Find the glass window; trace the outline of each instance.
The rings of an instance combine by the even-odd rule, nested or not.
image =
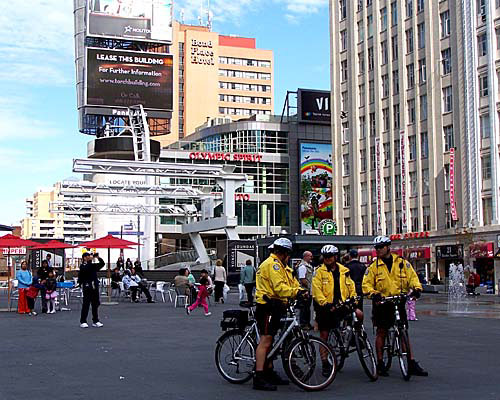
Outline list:
[[[397,35],[395,36],[393,36],[391,40],[392,52],[393,61],[399,60],[398,59],[398,48]]]
[[[407,77],[408,89],[410,89],[414,87],[415,83],[414,68],[414,64],[412,63],[408,65],[407,66]]]
[[[479,35],[477,39],[478,47],[478,56],[481,57],[487,55],[487,37],[486,33],[482,33],[484,34]]]
[[[385,108],[382,110],[383,120],[383,127],[384,131],[388,131],[390,128],[390,123],[389,108]]]
[[[425,0],[417,0],[417,13],[424,11]]]
[[[366,137],[366,120],[365,116],[361,116],[359,117],[360,133],[360,139],[362,139]]]
[[[365,65],[364,52],[360,52],[359,54],[358,52],[358,64],[359,72],[360,74],[365,72]]]
[[[381,31],[385,31],[387,28],[387,11],[386,7],[383,7],[380,11],[380,15]]]
[[[406,17],[408,18],[412,17],[413,13],[413,0],[406,0]]]
[[[398,70],[394,70],[392,74],[392,81],[393,91],[393,95],[395,95],[399,94],[399,72]]]
[[[376,136],[376,124],[375,113],[370,113],[369,116],[370,132],[370,136],[372,137]]]
[[[348,154],[345,154],[341,157],[343,157],[343,175],[345,176],[349,176],[350,174],[349,156]]]
[[[489,114],[484,114],[480,116],[480,129],[482,139],[489,138],[491,134],[490,121]]]
[[[391,150],[390,143],[384,143],[383,147],[384,149],[384,167],[386,167],[390,166],[391,162]]]
[[[415,123],[415,99],[411,99],[407,101],[408,111],[408,120],[409,124],[411,124]]]
[[[347,48],[347,32],[348,31],[344,30],[340,32],[341,44],[341,51],[345,51]]]
[[[409,136],[409,160],[411,161],[416,160],[417,156],[417,142],[416,135],[411,135],[413,136]]]
[[[358,94],[359,92],[359,105],[360,107],[364,107],[365,105],[365,86],[366,85],[363,84],[359,85]]]
[[[344,234],[346,235],[350,235],[351,233],[350,218],[344,218]]]
[[[411,230],[415,232],[416,232],[419,230],[418,217],[418,209],[416,208],[412,208],[411,210],[410,208],[411,222]]]
[[[362,182],[361,185],[361,205],[366,205],[368,200],[367,201],[368,196],[367,189],[367,184],[366,182]]]
[[[374,58],[373,47],[369,47],[371,48],[368,48],[368,70],[371,71],[374,69]]]
[[[409,28],[411,29],[406,30],[406,42],[407,54],[412,53],[414,50],[413,32],[413,28]]]
[[[395,199],[401,199],[401,176],[402,175],[399,174],[395,175]]]
[[[427,119],[427,95],[425,94],[420,96],[420,120],[423,121]]]
[[[401,153],[400,150],[400,140],[398,139],[399,140],[394,140],[393,144],[394,146],[394,164],[396,165],[400,163],[400,157]]]
[[[430,231],[431,229],[431,216],[430,207],[426,206],[427,207],[423,207],[423,230],[426,231]]]
[[[385,201],[391,201],[392,199],[392,186],[391,177],[384,177],[384,183],[385,197]]]
[[[344,187],[343,185],[343,199],[344,207],[350,207],[350,187],[349,185],[345,185]]]
[[[418,70],[419,78],[419,84],[424,84],[426,81],[426,58],[419,60],[419,66]]]
[[[453,125],[448,125],[450,126],[445,126],[443,129],[444,133],[445,151],[446,152],[447,152],[452,148],[454,147],[454,142]]]
[[[409,172],[410,190],[410,196],[413,197],[417,196],[418,192],[418,188],[417,173],[416,171],[411,171]]]
[[[370,146],[370,166],[371,170],[375,170],[376,168],[376,159],[375,146]]]
[[[485,180],[491,179],[491,157],[489,154],[481,157],[482,173],[482,179]]]
[[[482,199],[483,207],[483,225],[487,225],[491,224],[492,218],[493,220],[492,205],[492,198],[490,197],[488,198],[484,198]]]
[[[423,195],[428,195],[430,191],[430,185],[429,170],[430,169],[426,168],[422,170],[422,191]]]
[[[418,48],[420,49],[425,48],[425,23],[423,22],[417,25],[418,44]]]
[[[400,127],[400,108],[399,104],[395,104],[393,107],[394,126],[394,129],[399,129]]]
[[[386,235],[391,235],[392,233],[392,212],[388,211],[390,212],[385,212],[385,217],[386,231]]]
[[[339,1],[340,15],[340,20],[342,20],[346,18],[347,14],[347,0],[341,0]]]
[[[387,74],[386,74],[382,76],[382,97],[385,98],[389,96],[389,78]]]
[[[347,60],[342,60],[341,63],[341,81],[343,82],[347,81],[348,77],[348,67]]]
[[[398,23],[398,13],[397,4],[396,2],[392,2],[391,5],[391,22],[392,26],[396,26]]]
[[[369,82],[369,102],[370,104],[374,103],[375,99],[374,82],[375,81],[371,80]]]
[[[440,14],[441,30],[441,38],[443,38],[449,36],[451,31],[450,28],[450,14],[448,9]]]
[[[488,75],[486,74],[479,76],[479,92],[481,97],[487,97],[489,92],[488,81]]]
[[[371,187],[370,193],[371,191],[371,203],[375,203],[377,202],[376,187],[376,180],[374,179],[372,179],[370,183],[370,189]]]
[[[444,75],[450,74],[452,69],[451,58],[451,50],[452,49],[448,48],[441,52],[443,76]]]
[[[358,30],[357,28],[358,34],[358,43],[363,42],[364,40],[364,26],[363,21],[360,21],[356,24],[358,24]]]
[[[428,145],[428,136],[427,132],[421,132],[420,137],[420,138],[421,158],[425,159],[428,158],[428,152],[429,154]]]
[[[453,107],[452,100],[452,88],[453,87],[450,86],[443,88],[443,112],[451,112]]]
[[[367,18],[367,24],[368,38],[371,38],[373,35],[373,15],[368,15]]]
[[[366,170],[367,162],[366,155],[366,151],[365,149],[361,149],[360,152],[360,170],[361,172],[365,172]]]
[[[388,63],[388,56],[387,41],[382,41],[381,44],[381,64],[384,65]]]

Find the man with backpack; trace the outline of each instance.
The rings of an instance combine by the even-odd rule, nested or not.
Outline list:
[[[256,272],[251,260],[250,259],[246,261],[246,265],[241,269],[240,276],[240,282],[245,288],[247,295],[247,300],[249,303],[253,303],[253,292],[255,288],[256,283],[255,272]]]

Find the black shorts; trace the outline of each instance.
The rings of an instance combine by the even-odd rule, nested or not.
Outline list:
[[[283,325],[281,319],[286,316],[286,307],[283,303],[282,307],[279,303],[267,304],[260,304],[259,302],[256,306],[255,317],[257,324],[258,330],[260,335],[268,335],[275,336],[280,329]]]
[[[378,304],[379,305],[373,304],[372,315],[373,325],[379,328],[388,329],[395,325],[395,304],[390,302],[386,303]],[[400,315],[400,319],[404,322],[405,326],[408,326],[408,322],[407,317],[406,308],[404,303],[400,303],[398,306],[399,313]]]
[[[316,320],[318,324],[318,328],[320,331],[324,331],[338,328],[340,326],[340,322],[346,317],[348,312],[345,308],[341,308],[332,312],[331,310],[331,306],[320,306],[315,302]]]

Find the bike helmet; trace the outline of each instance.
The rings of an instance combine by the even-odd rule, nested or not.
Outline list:
[[[376,247],[381,247],[391,245],[391,240],[386,236],[378,236],[374,239],[373,244],[373,245],[376,249]]]
[[[275,240],[273,244],[273,249],[280,248],[290,251],[291,251],[293,246],[291,241],[289,239],[285,238],[279,238]]]
[[[321,255],[326,256],[336,255],[339,254],[339,250],[336,246],[332,245],[326,245],[322,247],[321,251]]]

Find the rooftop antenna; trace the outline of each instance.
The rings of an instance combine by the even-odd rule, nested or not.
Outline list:
[[[181,9],[180,14],[180,18],[181,24],[184,24],[185,23],[184,18],[185,13],[184,9]]]
[[[200,4],[200,13],[198,17],[199,25],[201,26],[203,25],[203,21],[202,16],[204,14],[203,9],[203,1],[201,1]]]
[[[210,32],[212,29],[212,17],[210,7],[210,0],[207,0],[207,26]]]

